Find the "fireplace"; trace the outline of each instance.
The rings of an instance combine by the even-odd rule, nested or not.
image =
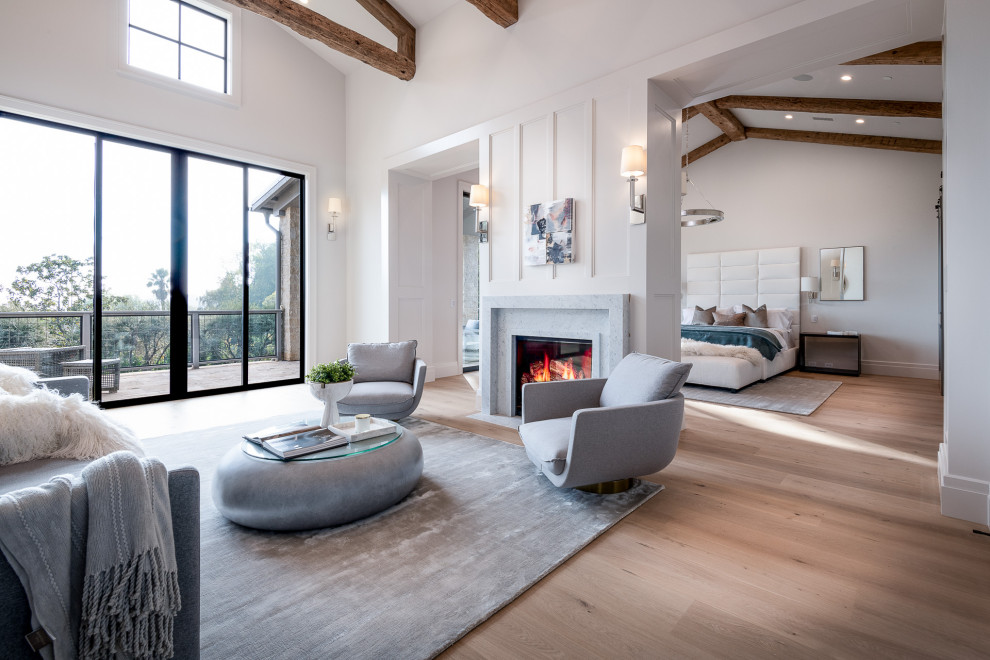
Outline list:
[[[591,340],[522,336],[515,336],[515,367],[514,371],[515,393],[515,415],[522,415],[522,386],[527,383],[592,378],[592,344]]]

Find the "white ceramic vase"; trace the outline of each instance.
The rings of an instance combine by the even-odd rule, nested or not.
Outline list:
[[[310,382],[310,392],[316,398],[324,402],[324,410],[321,422],[321,426],[325,428],[329,426],[338,424],[340,419],[337,407],[337,402],[348,394],[353,384],[352,380],[335,383],[322,383]]]

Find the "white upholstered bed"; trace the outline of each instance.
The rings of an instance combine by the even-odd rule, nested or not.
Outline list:
[[[687,277],[684,307],[726,310],[746,305],[753,309],[765,304],[768,310],[790,310],[790,330],[781,332],[787,343],[772,360],[762,357],[757,365],[745,359],[715,355],[682,355],[681,361],[694,364],[687,383],[728,388],[736,390],[758,381],[763,381],[796,366],[800,328],[800,247],[689,254],[687,258]]]

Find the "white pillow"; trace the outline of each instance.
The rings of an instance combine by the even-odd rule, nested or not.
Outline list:
[[[0,391],[10,394],[19,395],[26,395],[35,389],[34,384],[38,379],[38,375],[27,368],[11,366],[6,364],[0,363]]]
[[[681,325],[689,325],[693,323],[694,309],[692,308],[682,308]]]
[[[771,309],[767,309],[767,316],[768,326],[772,328],[778,328],[782,330],[790,331],[792,320],[792,311],[785,308]]]

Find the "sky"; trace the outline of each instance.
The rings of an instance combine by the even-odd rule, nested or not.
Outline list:
[[[66,254],[80,261],[93,255],[94,233],[94,167],[95,137],[10,119],[0,119],[0,198],[6,200],[6,211],[0,220],[0,286],[7,287],[17,277],[16,268],[36,262],[48,254]],[[170,267],[170,154],[110,141],[104,143],[103,222],[104,283],[111,293],[154,300],[146,282],[156,269]],[[238,167],[192,158],[189,167],[189,223],[190,297],[192,302],[215,286],[227,271],[237,268],[240,260],[242,203],[242,170]],[[249,200],[253,200],[280,178],[277,174],[252,168],[249,172]],[[249,242],[272,243],[276,235],[265,226],[262,214],[252,213],[249,219]],[[0,291],[0,302],[7,299]]]

